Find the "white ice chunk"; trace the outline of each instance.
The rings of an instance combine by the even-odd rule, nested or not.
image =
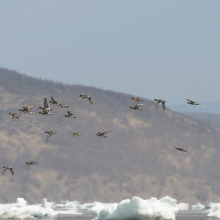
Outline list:
[[[179,209],[178,205],[176,204],[176,200],[166,196],[159,200],[156,199],[158,198],[152,198],[148,200],[144,200],[138,197],[133,197],[130,201],[129,199],[121,201],[119,204],[111,204],[103,208],[95,219],[98,220],[107,220],[112,219],[110,220],[119,219],[127,219],[125,220],[134,219],[145,219],[149,218],[154,219],[158,219],[175,220],[175,216]]]
[[[16,202],[17,203],[7,204],[0,204],[0,218],[9,219],[7,218],[28,219],[47,217],[52,217],[57,215],[57,214],[53,209],[49,208],[44,208],[39,205],[27,205],[27,201],[26,201],[22,198],[18,198]]]
[[[51,208],[52,207],[54,203],[52,202],[47,202],[47,200],[45,197],[42,201],[42,205],[40,205],[44,208]]]
[[[192,205],[192,210],[201,210],[205,208],[205,205],[201,204],[202,203],[199,203]]]
[[[26,206],[27,205],[27,201],[25,200],[23,199],[25,198],[17,198],[16,202],[16,206],[19,207]]]
[[[188,210],[189,209],[189,205],[186,203],[179,203],[178,206],[179,206],[179,210]]]
[[[215,217],[220,218],[220,203],[209,203],[208,206],[209,207],[211,208],[207,210],[204,212],[209,213],[208,216],[213,217]]]

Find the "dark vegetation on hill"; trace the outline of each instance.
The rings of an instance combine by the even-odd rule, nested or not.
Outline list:
[[[30,202],[38,202],[44,197],[56,202],[63,199],[78,200],[82,202],[97,201],[118,201],[136,196],[147,199],[153,196],[158,198],[167,195],[184,202],[192,202],[220,201],[219,183],[220,178],[219,165],[219,154],[220,129],[216,127],[169,110],[163,111],[161,105],[156,111],[154,102],[149,100],[144,101],[143,111],[134,111],[128,107],[135,105],[130,95],[79,85],[67,85],[36,79],[5,69],[0,69],[0,98],[1,102],[0,111],[0,147],[1,153],[0,158],[1,166],[8,165],[14,167],[15,176],[7,172],[0,180],[0,202],[12,202],[18,197],[23,197]],[[38,113],[38,107],[42,105],[45,96],[49,102],[51,94],[58,101],[69,105],[68,109],[57,110],[57,106],[52,106],[52,116],[43,116]],[[23,114],[19,120],[15,119],[12,121],[9,112],[14,113],[24,106],[35,104],[34,115]],[[80,94],[87,94],[92,97],[94,105],[90,104],[88,100],[78,102]],[[46,144],[46,130],[54,130],[58,132]],[[105,131],[110,130],[107,138],[100,138],[95,135],[98,131]],[[25,161],[36,160],[39,164],[26,169]],[[68,110],[77,115],[75,119],[65,118],[64,116]],[[189,151],[185,153],[175,150],[174,146],[182,148],[190,147]],[[82,132],[81,136],[70,139],[70,132]]]

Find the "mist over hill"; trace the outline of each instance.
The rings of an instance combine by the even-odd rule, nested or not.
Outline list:
[[[46,81],[25,76],[16,72],[0,68],[0,97],[1,101],[0,112],[0,141],[0,160],[1,166],[10,166],[14,168],[15,175],[13,177],[8,171],[0,179],[0,202],[12,202],[18,197],[23,197],[30,202],[38,202],[45,197],[52,201],[59,201],[63,199],[76,200],[83,202],[99,201],[108,202],[118,201],[139,195],[141,198],[160,197],[168,195],[180,201],[193,203],[199,201],[203,202],[212,201],[220,201],[220,192],[219,187],[220,173],[218,167],[220,166],[219,155],[220,129],[212,125],[169,110],[163,111],[160,105],[156,111],[154,102],[146,99],[142,111],[135,111],[129,108],[137,103],[131,100],[131,95],[78,85],[67,85]],[[52,106],[52,116],[43,116],[38,113],[45,97],[49,100],[51,95],[58,101],[69,105],[68,109],[57,110],[57,106]],[[34,115],[20,113],[21,117],[12,121],[9,113],[19,113],[18,109],[28,105],[35,105]],[[90,104],[88,100],[78,102],[80,93],[91,95],[94,105]],[[46,144],[46,130],[54,130],[58,132]],[[96,132],[110,130],[107,138],[100,138],[96,136]],[[39,165],[31,166],[28,170],[24,162],[32,160],[38,161]],[[75,119],[64,117],[67,110],[77,115]],[[174,149],[174,146],[182,148],[190,147],[187,153],[180,152]],[[82,132],[81,136],[70,139],[70,132]]]

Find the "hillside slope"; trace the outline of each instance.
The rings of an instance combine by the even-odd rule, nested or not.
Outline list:
[[[0,178],[0,191],[1,195],[0,202],[12,202],[17,197],[22,197],[31,202],[38,202],[44,197],[56,202],[62,199],[77,200],[82,202],[97,201],[119,201],[136,195],[146,199],[153,196],[158,198],[167,195],[185,202],[193,202],[220,201],[219,181],[220,175],[218,167],[220,166],[219,157],[220,130],[216,127],[168,110],[163,111],[161,105],[156,111],[154,102],[149,100],[144,101],[143,111],[135,111],[129,108],[135,104],[130,95],[79,85],[67,85],[31,78],[6,69],[0,69],[0,98],[1,102],[0,111],[0,134],[1,166],[8,165],[14,167],[15,175],[13,176],[7,171],[5,175]],[[52,106],[52,116],[43,116],[38,113],[38,106],[42,106],[44,97],[50,100],[51,94],[58,101],[69,105],[68,109],[57,110],[57,106]],[[34,115],[21,114],[21,118],[12,121],[9,112],[15,113],[24,106],[35,104]],[[88,94],[93,98],[94,106],[86,100],[78,102],[80,94]],[[58,132],[46,144],[46,130],[54,130]],[[104,131],[111,130],[107,138],[100,138],[95,135],[98,131]],[[25,161],[36,160],[39,164],[26,169]],[[64,118],[67,110],[77,115],[75,119]],[[189,151],[185,153],[175,150],[174,146],[182,148],[190,147]],[[83,132],[82,136],[70,138],[70,132]]]

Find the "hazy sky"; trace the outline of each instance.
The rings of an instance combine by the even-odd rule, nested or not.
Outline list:
[[[205,1],[201,0],[193,1],[146,1],[131,1],[127,0],[121,1],[99,1],[49,0],[45,1],[41,0],[31,1],[27,0],[11,1],[0,0],[0,67],[16,70],[21,73],[40,78],[53,80],[71,84],[76,83],[132,94],[150,99],[161,98],[168,101],[167,104],[182,104],[186,102],[186,98],[201,102],[220,102],[220,30],[219,26],[220,18],[220,1]]]

